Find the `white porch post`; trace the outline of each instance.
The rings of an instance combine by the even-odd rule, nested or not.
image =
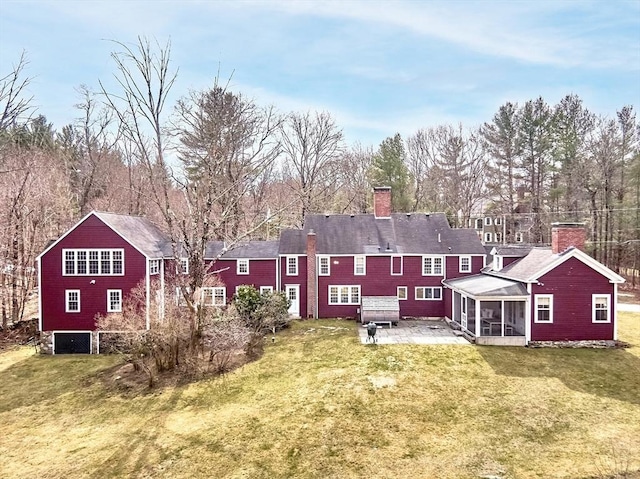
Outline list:
[[[481,336],[480,318],[481,302],[482,301],[476,300],[474,297],[475,307],[475,328],[476,336]]]
[[[528,344],[531,340],[531,303],[532,295],[531,297],[532,290],[531,285],[529,282],[527,285],[528,297],[525,302],[525,343]]]
[[[504,337],[505,335],[505,301],[501,299],[500,305],[501,303],[501,336]]]

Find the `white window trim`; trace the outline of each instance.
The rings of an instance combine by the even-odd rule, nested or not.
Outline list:
[[[491,217],[485,217],[484,220],[484,225],[486,226],[490,226],[492,225],[492,221]]]
[[[250,260],[248,259],[237,259],[236,264],[236,271],[237,275],[249,275],[250,273]],[[246,271],[243,271],[243,269],[240,265],[245,265],[246,267]]]
[[[299,261],[297,256],[286,256],[286,276],[298,276],[298,265]],[[291,264],[295,266],[295,270],[291,273],[290,268]],[[290,260],[295,260],[295,263],[290,264]]]
[[[114,312],[122,312],[122,290],[120,289],[108,289],[107,292],[107,312],[113,313]],[[119,300],[118,305],[115,309],[111,307],[111,293],[118,293],[119,297]]]
[[[391,267],[390,274],[393,276],[402,276],[403,274],[403,263],[404,263],[402,255],[395,255],[391,256]],[[395,258],[399,258],[400,260],[400,272],[398,273],[394,272],[394,266],[393,268]]]
[[[125,276],[125,256],[123,248],[68,248],[62,250],[62,276]],[[89,258],[90,252],[96,252],[98,255],[97,263],[98,269],[98,273],[90,273],[90,263]],[[73,252],[74,260],[74,273],[66,273],[66,258],[67,252]],[[102,252],[110,252],[110,258],[109,273],[102,273]],[[86,273],[78,273],[78,253],[83,251],[86,255],[84,262],[86,266]],[[114,253],[120,253],[121,259],[121,273],[113,273],[114,267]]]
[[[399,301],[408,300],[408,287],[406,286],[397,286],[397,297]],[[400,291],[403,290],[404,290],[404,297],[401,297],[400,295]]]
[[[606,324],[611,323],[612,314],[611,307],[611,294],[592,294],[592,323],[599,324]],[[596,298],[606,298],[607,310],[607,320],[605,321],[600,320],[596,320]]]
[[[470,255],[461,255],[459,258],[459,272],[462,273],[468,273],[472,272],[472,256]],[[467,259],[468,261],[468,269],[463,269],[463,259]]]
[[[65,290],[65,312],[68,313],[77,313],[81,312],[81,294],[80,290],[76,289],[72,289],[70,290]],[[77,299],[78,305],[78,309],[76,310],[70,310],[69,307],[69,299],[70,293],[77,293],[78,301]]]
[[[181,257],[178,261],[178,264],[176,265],[177,271],[175,272],[186,275],[189,274],[189,259],[185,257]]]
[[[180,286],[176,286],[176,305],[181,306],[185,306],[188,304],[187,303],[182,294]],[[186,285],[187,294],[190,294],[190,287]]]
[[[152,259],[150,260],[149,261],[149,273],[150,275],[154,275],[159,274],[160,270],[160,260],[158,259]]]
[[[494,224],[498,226],[502,225],[502,218],[500,217],[496,217],[494,223]]]
[[[475,229],[479,230],[483,229],[483,219],[481,218],[477,218],[475,221]]]
[[[430,286],[417,286],[414,290],[414,299],[418,301],[440,301],[443,299],[442,294],[442,287]],[[427,298],[425,294],[426,290],[432,290],[431,298]],[[423,290],[423,297],[421,298],[418,297],[418,290]],[[435,298],[433,293],[437,290],[439,291],[439,297]]]
[[[330,276],[330,272],[331,270],[330,265],[331,261],[330,260],[330,256],[324,255],[320,256],[318,256],[318,275],[321,276]],[[326,261],[326,273],[323,273],[323,261]]]
[[[354,276],[359,276],[366,275],[366,256],[364,255],[354,255]],[[363,267],[361,271],[359,271],[359,266]],[[361,261],[361,264],[359,265],[359,261]]]
[[[495,238],[495,242],[497,243],[501,243],[502,241],[502,233],[498,232],[494,234]]]
[[[201,300],[203,305],[208,306],[226,306],[226,289],[223,285],[218,287],[206,287],[202,288],[202,295]],[[209,304],[205,302],[205,292],[211,290],[211,303]],[[216,302],[216,292],[222,292],[222,301],[219,303]]]
[[[519,243],[523,242],[523,236],[522,232],[516,232],[515,235],[515,241]]]
[[[271,286],[260,286],[259,289],[259,291],[261,295],[269,293],[273,293],[273,289],[275,289]]]
[[[444,271],[445,265],[444,256],[440,255],[422,255],[422,276],[444,276]],[[436,258],[440,260],[440,272],[435,274],[435,263]],[[431,271],[427,273],[427,269],[425,263],[427,259],[431,259],[431,265],[430,267]]]
[[[328,295],[327,300],[329,305],[359,305],[361,298],[361,285],[328,285]],[[348,302],[341,302],[341,288],[348,288]],[[331,296],[331,288],[338,288],[338,293],[337,302],[332,301]],[[357,291],[357,301],[354,301],[355,296],[353,291]]]
[[[536,294],[534,301],[534,322],[542,324],[553,324],[553,294]],[[538,320],[539,306],[539,299],[548,297],[549,301],[549,321],[543,320]]]
[[[492,233],[488,232],[484,233],[484,242],[490,243],[491,241],[492,243]]]

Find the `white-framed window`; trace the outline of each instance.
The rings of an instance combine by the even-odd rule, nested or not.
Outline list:
[[[319,263],[319,267],[318,274],[321,276],[329,276],[330,274],[330,257],[328,256],[319,256],[318,259]]]
[[[360,304],[360,285],[331,285],[328,287],[329,295],[329,304],[332,305],[340,304],[345,305],[355,305]]]
[[[396,275],[400,276],[403,275],[403,256],[397,255],[393,255],[395,256],[391,256],[391,275]]]
[[[237,259],[237,274],[240,275],[248,275],[250,270],[249,269],[249,259]]]
[[[498,255],[495,255],[493,259],[493,270],[496,271],[500,271],[503,267],[503,257]]]
[[[500,217],[496,217],[495,220],[494,224],[498,226],[500,226],[502,223],[502,218]]]
[[[468,255],[464,256],[460,256],[459,259],[459,272],[462,273],[467,273],[471,272],[472,268],[472,257]]]
[[[553,295],[544,294],[540,294],[535,296],[535,316],[534,321],[537,323],[553,323]]]
[[[477,218],[475,221],[475,229],[479,229],[479,230],[483,229],[483,219],[481,218]]]
[[[152,275],[159,274],[160,270],[160,260],[158,259],[151,259],[153,260],[149,260],[149,274]]]
[[[81,311],[80,300],[80,290],[65,290],[65,312],[70,313],[79,312]]]
[[[443,276],[443,265],[444,263],[443,256],[422,256],[422,276]]]
[[[179,259],[179,271],[177,271],[177,273],[187,275],[189,272],[189,262],[188,258],[184,257]]]
[[[495,234],[495,242],[500,243],[502,240],[502,234],[498,232],[496,233]]]
[[[182,295],[181,287],[177,286],[179,287],[176,287],[176,304],[180,306],[186,306],[187,304],[183,294]],[[189,295],[191,292],[191,290],[189,286],[185,286],[186,293]]]
[[[365,275],[366,273],[366,256],[362,255],[357,255],[355,256],[354,257],[354,275]]]
[[[407,286],[398,286],[397,289],[397,296],[398,300],[407,300],[408,298],[408,291]]]
[[[442,300],[442,287],[415,287],[415,300]]]
[[[492,242],[492,233],[488,232],[484,233],[484,242],[488,242],[486,243]]]
[[[491,217],[485,217],[484,222],[485,226],[491,226],[492,222],[492,221]]]
[[[64,276],[108,275],[115,276],[119,276],[124,275],[124,249],[63,249],[62,254],[63,265],[62,270]]]
[[[273,287],[271,286],[260,286],[259,291],[261,295],[273,293]]]
[[[611,294],[592,294],[592,323],[611,323]]]
[[[298,257],[296,256],[287,256],[286,259],[286,268],[287,276],[297,276],[298,274]]]
[[[107,312],[122,312],[122,290],[118,289],[111,289],[107,291]]]
[[[521,232],[516,232],[515,235],[515,241],[518,242],[523,242],[523,233]]]
[[[226,289],[223,285],[219,287],[208,287],[202,288],[202,301],[205,306],[226,306]]]

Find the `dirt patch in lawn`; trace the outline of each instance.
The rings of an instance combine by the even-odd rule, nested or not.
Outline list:
[[[0,329],[0,352],[8,350],[18,346],[24,345],[35,341],[37,337],[37,319],[32,319],[28,320],[24,320],[10,325],[5,329]]]

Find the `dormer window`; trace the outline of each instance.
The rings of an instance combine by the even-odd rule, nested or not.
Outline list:
[[[503,265],[503,260],[502,256],[496,255],[494,255],[493,260],[493,270],[498,271],[500,271],[502,269]]]

